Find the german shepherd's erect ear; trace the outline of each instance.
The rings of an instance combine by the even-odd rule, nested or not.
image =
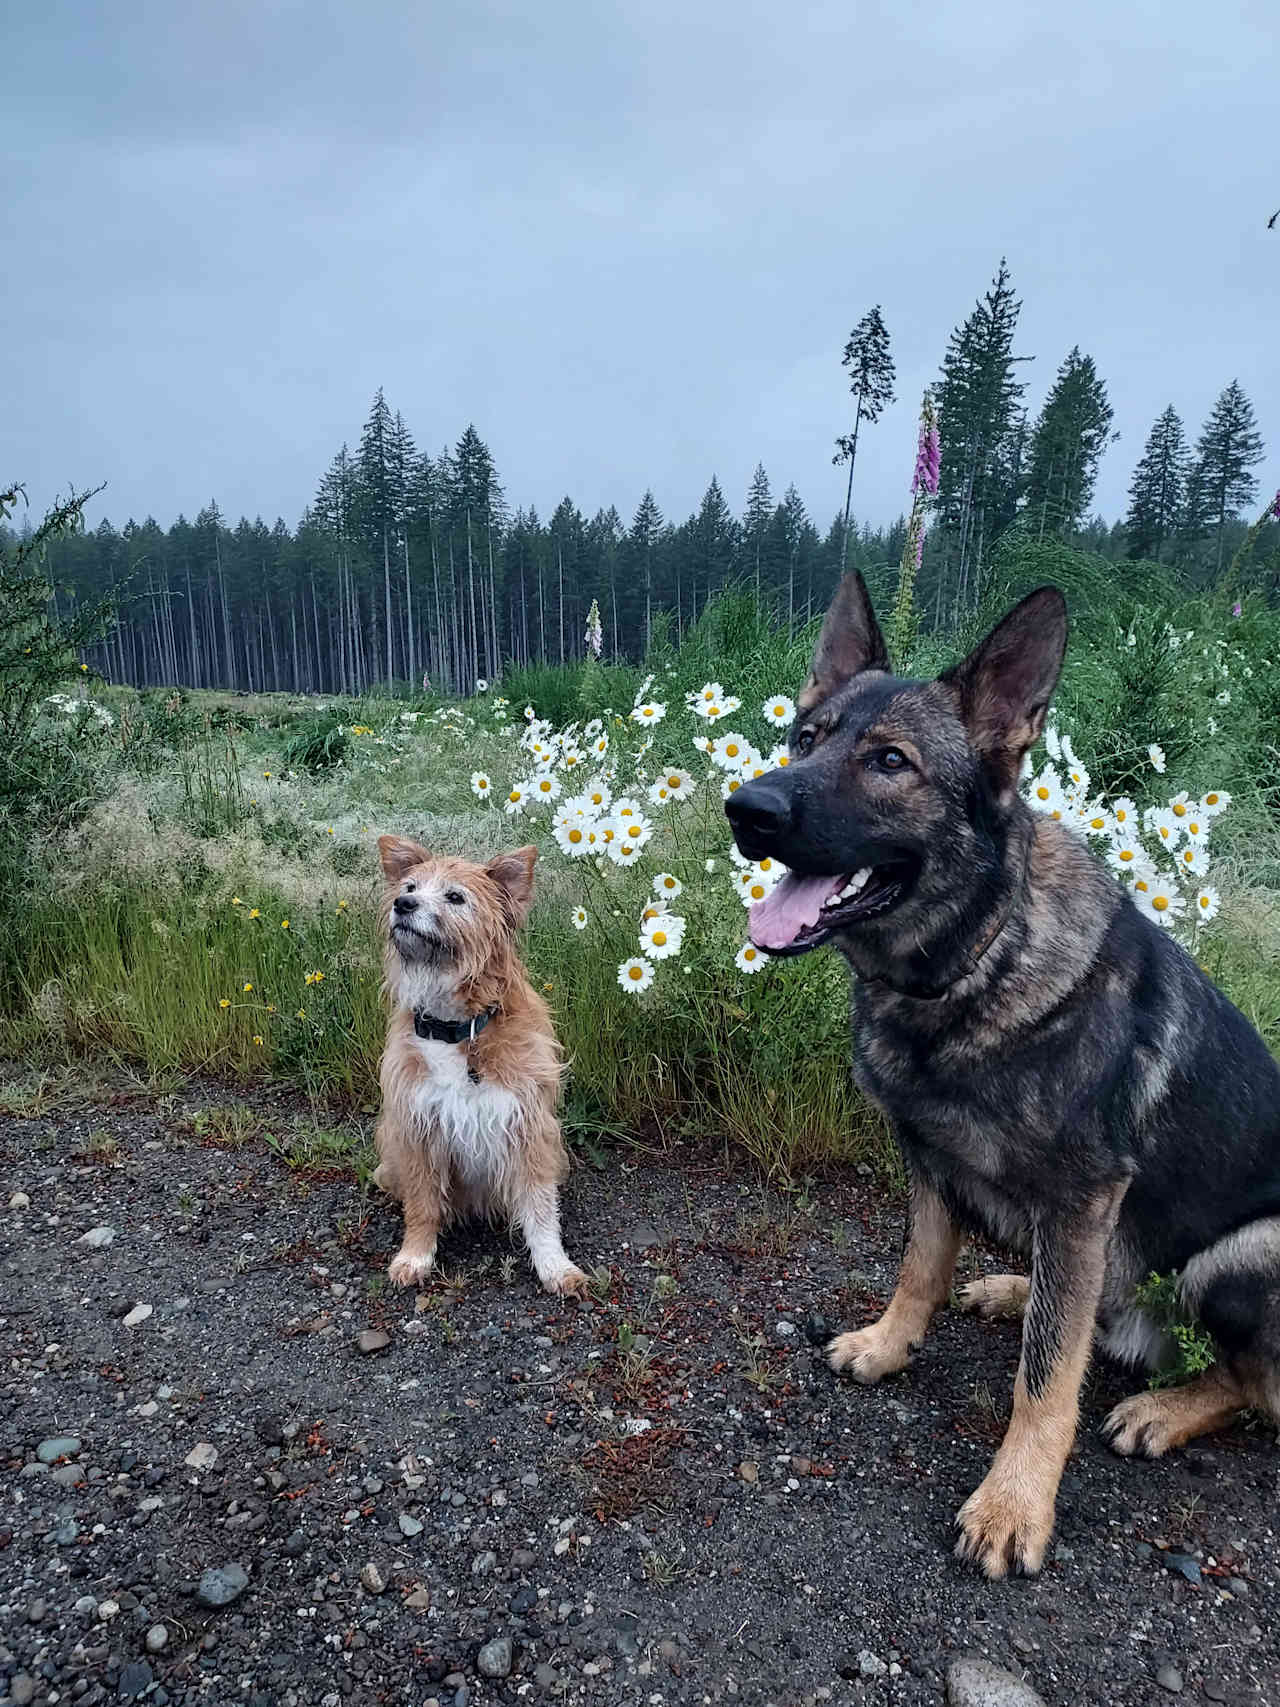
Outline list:
[[[1062,666],[1068,630],[1065,600],[1058,589],[1045,585],[1025,597],[964,660],[938,678],[957,692],[960,712],[974,750],[983,758],[999,798],[1007,800],[1015,789],[1023,756],[1039,737]]]
[[[891,667],[886,646],[872,608],[868,592],[861,573],[856,569],[848,572],[839,585],[827,612],[816,648],[810,673],[797,699],[798,711],[806,713],[844,686],[854,676],[866,670],[890,671]]]

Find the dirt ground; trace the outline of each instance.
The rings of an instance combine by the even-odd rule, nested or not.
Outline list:
[[[418,1296],[389,1293],[381,1272],[398,1239],[394,1209],[343,1170],[289,1148],[307,1113],[283,1097],[188,1083],[161,1097],[137,1086],[14,1100],[0,1122],[0,1467],[0,1680],[7,1701],[301,1704],[540,1702],[938,1703],[956,1657],[977,1654],[1025,1678],[1047,1703],[1280,1702],[1278,1475],[1273,1431],[1247,1423],[1157,1465],[1116,1460],[1097,1430],[1125,1383],[1105,1368],[1090,1379],[1079,1446],[1060,1492],[1058,1534],[1042,1577],[988,1586],[951,1557],[951,1521],[998,1443],[1017,1359],[1018,1328],[944,1313],[912,1371],[874,1390],[851,1389],[827,1371],[817,1346],[831,1329],[872,1319],[890,1286],[900,1244],[900,1208],[854,1171],[782,1195],[704,1155],[617,1150],[577,1166],[565,1196],[566,1247],[596,1279],[585,1303],[548,1299],[504,1235],[481,1229],[446,1236],[439,1273]]]

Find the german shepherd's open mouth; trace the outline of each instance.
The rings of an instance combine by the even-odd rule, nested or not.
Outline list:
[[[919,872],[919,862],[907,857],[861,867],[848,876],[806,876],[789,870],[770,895],[750,909],[750,935],[754,945],[777,957],[795,956],[825,944],[834,934],[852,925],[883,916],[901,904],[911,892]]]

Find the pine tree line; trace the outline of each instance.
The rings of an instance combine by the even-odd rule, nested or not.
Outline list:
[[[505,663],[564,662],[581,657],[587,610],[598,599],[608,657],[640,657],[658,628],[677,639],[729,582],[747,582],[791,629],[824,608],[844,567],[853,564],[885,588],[906,539],[904,518],[883,529],[859,528],[851,515],[859,435],[893,398],[894,370],[887,330],[877,305],[856,325],[842,355],[854,401],[851,431],[837,439],[835,462],[850,465],[843,506],[821,532],[792,485],[777,503],[763,465],[755,468],[739,518],[714,477],[694,515],[668,523],[648,490],[627,524],[612,505],[588,518],[565,496],[545,523],[533,508],[510,510],[489,449],[472,425],[436,456],[419,450],[402,416],[378,392],[354,452],[345,444],[334,458],[296,529],[243,519],[231,528],[215,504],[163,531],[153,519],[60,540],[51,564],[63,597],[90,605],[115,590],[118,621],[90,659],[105,675],[132,683],[358,693],[388,681],[466,692],[478,677],[495,678]],[[1155,422],[1133,477],[1126,521],[1113,527],[1089,515],[1099,462],[1112,437],[1112,406],[1092,358],[1076,347],[1065,356],[1034,424],[1023,405],[1025,356],[1015,352],[1020,306],[1003,260],[989,289],[951,335],[935,391],[943,448],[937,515],[917,578],[917,607],[935,626],[963,618],[982,602],[995,543],[1014,522],[1034,539],[1068,538],[1111,557],[1178,563],[1205,578],[1220,571],[1256,493],[1262,445],[1249,400],[1235,380],[1223,391],[1192,453],[1172,405]]]

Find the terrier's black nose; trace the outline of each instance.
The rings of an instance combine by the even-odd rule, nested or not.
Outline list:
[[[401,895],[394,900],[394,913],[403,916],[411,914],[416,911],[419,904],[417,898],[411,895]]]
[[[743,852],[771,847],[793,825],[795,813],[793,792],[787,784],[767,775],[753,780],[734,792],[726,803],[725,810],[735,835]]]

